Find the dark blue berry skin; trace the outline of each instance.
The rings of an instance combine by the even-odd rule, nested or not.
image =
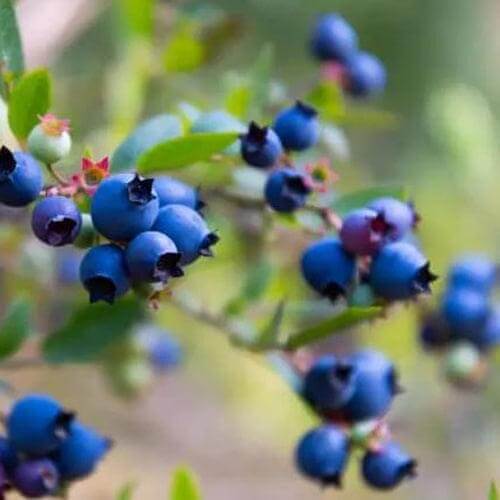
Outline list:
[[[324,425],[309,432],[301,439],[296,450],[296,463],[299,470],[305,475],[319,482],[324,485],[330,485],[340,487],[343,473],[346,466],[349,454],[349,442],[347,436],[341,429],[333,425]]]
[[[413,206],[409,203],[403,202],[397,199],[389,197],[384,197],[373,200],[367,207],[374,211],[379,215],[386,226],[385,239],[391,241],[395,241],[404,238],[416,225],[418,221],[418,217]]]
[[[23,152],[12,152],[3,145],[0,149],[0,203],[14,207],[20,207],[28,205],[38,197],[43,186],[43,175],[39,164],[30,154]]]
[[[484,293],[489,293],[495,284],[497,276],[497,265],[483,255],[470,255],[462,258],[453,264],[450,270],[448,280],[448,286],[453,288],[458,287],[465,287],[472,288]]]
[[[184,205],[194,210],[201,210],[205,204],[200,199],[198,190],[187,184],[177,179],[163,175],[155,178],[153,186],[157,194],[160,208],[167,205],[175,204]]]
[[[58,447],[67,434],[69,426],[73,418],[72,414],[64,411],[60,404],[49,396],[33,394],[20,399],[15,403],[7,418],[6,427],[8,439],[17,452],[33,456],[40,456],[48,454]]]
[[[10,477],[12,484],[24,497],[31,498],[39,498],[55,494],[59,487],[59,475],[57,469],[52,460],[45,458],[29,459],[22,462],[16,467]]]
[[[138,282],[166,282],[170,276],[178,277],[183,275],[183,270],[178,266],[181,256],[174,243],[169,237],[162,233],[157,231],[148,231],[137,235],[128,245],[126,249],[126,258],[128,270],[133,281]]]
[[[382,449],[375,451],[368,451],[364,456],[362,462],[362,475],[367,484],[377,489],[384,490],[389,490],[399,485],[404,479],[415,477],[417,462],[405,452],[399,445],[394,442],[390,442],[383,445]]]
[[[356,270],[355,261],[354,257],[343,249],[342,243],[338,239],[331,237],[326,237],[311,244],[305,251],[302,256],[301,263],[302,273],[305,279],[310,286],[319,293],[333,300],[346,293],[347,288],[351,285],[354,279]]]
[[[279,212],[286,213],[290,213],[304,206],[311,191],[307,184],[304,176],[300,173],[291,168],[281,168],[272,172],[269,176],[266,183],[264,191],[265,198],[270,207]]]
[[[99,463],[110,449],[113,443],[110,440],[102,436],[93,429],[75,421],[70,428],[68,437],[61,445],[55,454],[53,458],[61,479],[65,481],[71,481],[83,478],[91,474]]]
[[[268,127],[259,127],[255,122],[251,122],[247,133],[240,136],[241,154],[246,163],[257,168],[269,168],[276,164],[283,153],[283,148],[280,139],[274,130]]]
[[[384,242],[389,229],[385,219],[372,209],[366,208],[361,208],[348,213],[344,218],[339,236],[346,250],[357,255],[373,255],[380,249]]]
[[[447,347],[452,339],[451,333],[449,327],[441,314],[430,314],[423,318],[420,327],[420,341],[424,349],[431,351],[434,350],[440,350]]]
[[[82,218],[79,210],[71,199],[61,196],[52,196],[39,201],[36,205],[33,211],[31,224],[33,232],[40,240],[49,245],[57,247],[73,243],[80,231],[82,222]]]
[[[367,350],[359,352],[348,358],[347,362],[352,368],[352,383],[354,387],[350,398],[342,407],[343,416],[347,421],[356,422],[381,417],[388,411],[395,396],[400,390],[398,386],[396,371],[392,363],[383,355],[374,351]]]
[[[487,351],[498,346],[500,343],[500,309],[498,308],[491,311],[483,328],[477,332],[478,333],[469,339],[476,347],[482,351]]]
[[[18,464],[19,460],[17,453],[9,439],[2,436],[0,439],[0,463],[4,470],[8,472],[12,471]],[[2,482],[0,480],[0,485]]]
[[[185,265],[192,263],[201,255],[206,256],[211,256],[212,252],[210,247],[217,242],[219,238],[212,232],[209,229],[204,219],[195,211],[183,205],[167,205],[161,209],[152,229],[168,236],[175,244],[178,250],[181,254],[180,264]]]
[[[302,151],[315,145],[319,139],[320,127],[317,113],[315,109],[298,101],[295,105],[282,111],[276,118],[273,128],[281,141],[281,143],[285,150]]]
[[[318,20],[314,28],[311,41],[311,48],[314,55],[321,61],[332,61],[343,62],[347,60],[357,52],[358,44],[358,37],[355,31],[349,23],[339,14],[332,13],[321,16]]]
[[[302,392],[303,396],[316,411],[323,415],[331,415],[344,405],[352,395],[354,390],[353,377],[353,367],[348,363],[338,359],[332,355],[325,355],[315,361],[305,376],[304,379]]]
[[[370,272],[370,284],[377,295],[389,300],[405,300],[416,296],[421,293],[430,292],[429,284],[437,278],[430,270],[430,264],[418,249],[406,242],[401,241],[388,244],[382,248],[378,254],[374,257]]]
[[[109,177],[100,184],[92,199],[91,210],[92,221],[97,231],[107,238],[113,241],[128,241],[142,232],[147,231],[151,228],[158,214],[159,204],[157,193],[153,188],[153,179],[145,179],[129,174],[119,174]]]
[[[159,372],[164,372],[169,370],[180,363],[182,359],[182,350],[178,342],[171,337],[165,334],[162,334],[155,337],[155,338],[147,347],[149,360],[154,369]]]
[[[442,300],[441,309],[442,313],[454,336],[461,338],[473,339],[483,328],[490,312],[490,308],[488,296],[469,288],[461,287],[448,289]]]
[[[89,250],[84,257],[80,266],[80,280],[85,288],[89,293],[90,302],[93,303],[101,300],[112,304],[114,300],[126,294],[130,287],[130,283],[124,251],[119,246],[112,244],[107,244],[94,247]]]
[[[385,88],[387,81],[387,75],[385,67],[381,61],[375,55],[364,52],[357,52],[348,59],[345,64],[345,68],[347,83],[347,91],[355,97],[366,97],[381,93]]]

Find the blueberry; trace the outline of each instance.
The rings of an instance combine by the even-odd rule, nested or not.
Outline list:
[[[158,196],[159,204],[160,208],[166,205],[176,204],[183,205],[198,211],[204,207],[204,202],[200,199],[199,192],[191,186],[181,181],[168,176],[163,175],[155,178],[153,186]]]
[[[205,256],[212,256],[211,246],[215,244],[219,239],[216,234],[209,230],[205,221],[197,212],[183,205],[167,205],[161,209],[152,229],[154,231],[158,231],[168,236],[175,244],[178,250],[181,254],[180,264],[185,265],[189,264],[196,260],[200,255]]]
[[[419,220],[419,217],[411,203],[407,203],[391,197],[383,197],[373,200],[368,206],[368,208],[375,211],[379,216],[379,220],[385,224],[385,233],[386,239],[394,241],[402,239],[415,227]]]
[[[431,282],[438,278],[430,270],[430,264],[417,248],[406,242],[401,241],[388,244],[382,248],[378,254],[374,257],[370,272],[370,284],[377,295],[389,300],[403,300],[411,298],[421,293],[429,292]]]
[[[385,237],[390,231],[390,227],[386,222],[384,216],[371,209],[365,208],[361,208],[353,211],[347,214],[343,221],[341,230],[339,236],[346,250],[357,255],[373,255],[378,251],[385,241]]]
[[[283,146],[287,150],[302,151],[315,145],[319,139],[320,127],[317,115],[317,111],[313,108],[299,101],[295,105],[282,111],[276,118],[273,127]]]
[[[35,235],[42,241],[52,246],[63,246],[74,242],[78,235],[82,224],[82,218],[79,210],[71,199],[61,196],[50,196],[37,203],[32,214],[32,229]]]
[[[470,340],[478,348],[483,351],[486,351],[492,348],[497,347],[500,343],[500,308],[497,308],[491,311],[483,328],[478,331]]]
[[[462,286],[476,289],[485,293],[489,292],[495,284],[497,273],[497,265],[485,256],[479,255],[469,255],[463,257],[453,264],[449,272],[448,283],[450,287],[457,287]]]
[[[374,488],[384,490],[392,489],[400,484],[404,479],[415,477],[416,473],[417,462],[406,453],[399,445],[394,442],[390,442],[383,445],[380,450],[372,451],[368,451],[364,456],[362,462],[362,474],[365,481]]]
[[[355,277],[356,267],[354,258],[351,254],[347,253],[338,239],[331,237],[326,237],[310,245],[303,254],[301,261],[302,273],[305,279],[310,286],[319,293],[334,300],[341,296],[346,294],[347,289],[352,283]]]
[[[14,487],[24,496],[28,498],[39,498],[51,495],[56,493],[59,487],[59,474],[52,460],[45,458],[29,459],[22,462],[15,468],[11,476],[11,480]]]
[[[139,282],[166,282],[170,276],[177,277],[182,276],[183,272],[179,265],[181,256],[172,240],[164,234],[156,231],[147,231],[136,236],[128,245],[126,249],[126,256],[127,264],[132,280]]]
[[[347,85],[346,90],[352,95],[356,97],[365,97],[380,93],[384,90],[387,82],[387,75],[386,70],[382,62],[375,55],[364,52],[357,52],[348,59],[345,64],[345,69]]]
[[[72,413],[65,411],[58,402],[48,396],[33,394],[18,400],[14,405],[7,418],[6,426],[8,438],[17,452],[35,456],[40,456],[51,452],[58,447],[67,434],[69,426],[74,417]]]
[[[462,388],[477,388],[483,381],[486,374],[486,365],[477,347],[471,343],[467,342],[458,342],[447,352],[444,361],[444,371],[448,380],[456,386]]]
[[[155,370],[159,372],[164,372],[179,364],[182,358],[182,350],[177,341],[167,334],[163,333],[164,334],[156,335],[147,346],[147,350],[150,363]]]
[[[124,295],[128,291],[130,284],[124,251],[116,245],[112,244],[105,244],[94,247],[88,251],[84,257],[80,266],[80,280],[89,294],[91,304],[101,300],[111,304],[118,298]]]
[[[270,207],[279,212],[290,213],[304,206],[306,202],[307,198],[311,191],[304,176],[300,173],[291,168],[287,167],[275,170],[268,177],[264,190],[265,198]]]
[[[342,360],[338,360],[332,355],[324,355],[315,362],[306,374],[304,378],[303,389],[303,396],[319,414],[327,415],[331,414],[340,408],[352,395],[354,390],[353,377],[353,367],[348,363]]]
[[[251,122],[249,126],[248,131],[240,136],[241,144],[241,155],[247,164],[260,168],[269,168],[276,164],[283,153],[281,142],[274,130],[268,127],[259,127],[255,122]]]
[[[68,437],[61,445],[54,455],[54,460],[61,479],[67,481],[71,481],[83,478],[91,474],[95,469],[98,464],[109,450],[112,444],[110,440],[102,436],[93,429],[75,421],[70,427]]]
[[[349,23],[340,15],[335,13],[322,15],[317,21],[312,34],[311,45],[313,54],[321,61],[334,61],[343,62],[353,55],[357,51],[358,43],[358,37],[355,31]]]
[[[420,329],[420,340],[424,348],[428,350],[438,350],[447,347],[452,339],[450,329],[441,314],[429,314],[422,318]]]
[[[324,425],[309,432],[301,439],[296,450],[296,460],[297,466],[303,474],[319,482],[324,485],[331,485],[340,487],[343,473],[346,466],[349,454],[349,442],[345,433],[339,428],[333,425]]]
[[[136,174],[119,174],[109,177],[100,184],[92,199],[91,210],[92,221],[97,231],[107,238],[114,241],[128,241],[142,232],[147,231],[151,228],[158,214],[159,208],[158,196],[153,188],[153,179],[145,179]]]
[[[12,153],[7,147],[3,146],[0,150],[0,202],[6,205],[16,207],[26,206],[35,200],[38,196],[43,186],[43,175],[39,164],[29,153],[19,152]]]
[[[1,436],[0,439],[0,464],[4,470],[9,473],[18,465],[19,459],[17,453],[12,444],[10,440],[5,437]],[[0,473],[0,484],[2,483]]]

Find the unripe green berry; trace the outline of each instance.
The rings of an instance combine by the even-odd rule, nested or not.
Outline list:
[[[450,381],[458,386],[469,387],[478,385],[483,379],[485,374],[486,368],[484,361],[481,357],[480,353],[474,345],[466,342],[462,342],[453,346],[446,356],[444,367],[446,376]]]
[[[69,154],[71,147],[71,137],[67,129],[67,123],[50,115],[41,118],[41,123],[35,126],[28,137],[28,149],[34,157],[44,164],[52,164],[57,162]]]

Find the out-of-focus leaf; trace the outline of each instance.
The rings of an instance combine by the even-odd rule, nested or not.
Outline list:
[[[379,109],[365,106],[361,107],[351,107],[346,108],[344,115],[338,118],[343,125],[361,128],[359,127],[378,129],[393,129],[397,127],[399,119],[394,113]]]
[[[293,350],[320,340],[325,338],[333,334],[341,332],[347,328],[352,327],[360,323],[377,318],[382,313],[383,308],[379,307],[359,308],[351,307],[339,314],[310,327],[291,335],[283,347],[287,349]]]
[[[327,121],[332,121],[337,122],[345,116],[345,109],[342,91],[339,85],[328,81],[323,81],[314,88],[308,96],[307,101],[309,103],[317,109],[321,118]]]
[[[488,498],[488,500],[499,500],[499,495],[496,486],[495,482],[492,482],[490,486]]]
[[[187,467],[178,467],[173,473],[170,488],[169,500],[201,500],[201,495],[197,479],[192,471]]]
[[[185,136],[161,143],[155,146],[141,155],[138,160],[138,170],[142,173],[147,173],[155,171],[165,171],[185,167],[200,161],[205,161],[210,159],[214,155],[221,152],[226,148],[235,142],[238,137],[238,133],[225,132],[223,133],[198,133]]]
[[[198,68],[205,61],[205,50],[204,46],[198,37],[195,27],[191,24],[184,24],[173,33],[164,52],[163,59],[165,69],[169,72],[189,72]]]
[[[144,309],[142,304],[135,299],[128,298],[119,300],[111,306],[101,303],[85,305],[77,309],[62,327],[47,338],[43,344],[43,353],[48,362],[88,362],[96,359],[111,345],[129,334],[132,329],[144,316]]]
[[[281,301],[276,308],[269,322],[259,333],[252,346],[253,349],[258,351],[263,350],[269,350],[278,347],[278,343],[281,331],[281,327],[283,322],[285,307],[285,301]]]
[[[357,191],[347,194],[341,196],[334,201],[331,208],[336,211],[340,216],[354,209],[361,208],[365,206],[374,199],[381,197],[391,197],[403,200],[407,199],[407,194],[405,188],[397,185],[391,186],[381,186]]]
[[[30,325],[31,305],[27,299],[18,299],[11,303],[8,308],[6,314],[0,327],[0,359],[6,358],[14,354],[19,350],[26,339],[30,334]]]
[[[135,483],[126,483],[120,490],[117,495],[116,500],[132,500],[135,487]]]
[[[267,43],[261,50],[250,72],[249,83],[249,88],[252,89],[252,96],[250,108],[255,119],[261,119],[264,110],[268,102],[274,58],[274,54],[275,54],[273,45]]]
[[[136,166],[139,156],[156,145],[165,141],[176,138],[182,135],[183,131],[181,120],[177,116],[166,114],[156,116],[145,121],[138,126],[120,145],[115,151],[113,155],[111,166],[113,172],[118,172],[130,169]]]
[[[24,59],[17,20],[13,4],[13,0],[0,0],[0,68],[11,72],[15,74],[21,74],[24,70]]]
[[[239,82],[241,83],[231,88],[226,97],[226,108],[230,113],[239,118],[243,118],[247,115],[252,98],[252,91],[247,82]]]
[[[118,6],[121,11],[125,26],[131,34],[150,38],[153,34],[154,24],[154,12],[156,0],[118,0]]]
[[[49,109],[51,101],[51,79],[47,70],[43,69],[39,69],[25,74],[17,83],[11,93],[9,102],[8,117],[10,127],[17,139],[25,140],[33,128],[38,122],[38,116],[44,115]]]

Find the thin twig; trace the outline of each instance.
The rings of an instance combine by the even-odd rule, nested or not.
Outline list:
[[[61,174],[56,170],[52,164],[46,164],[47,168],[49,172],[59,184],[63,186],[67,186],[70,184],[68,180]]]

